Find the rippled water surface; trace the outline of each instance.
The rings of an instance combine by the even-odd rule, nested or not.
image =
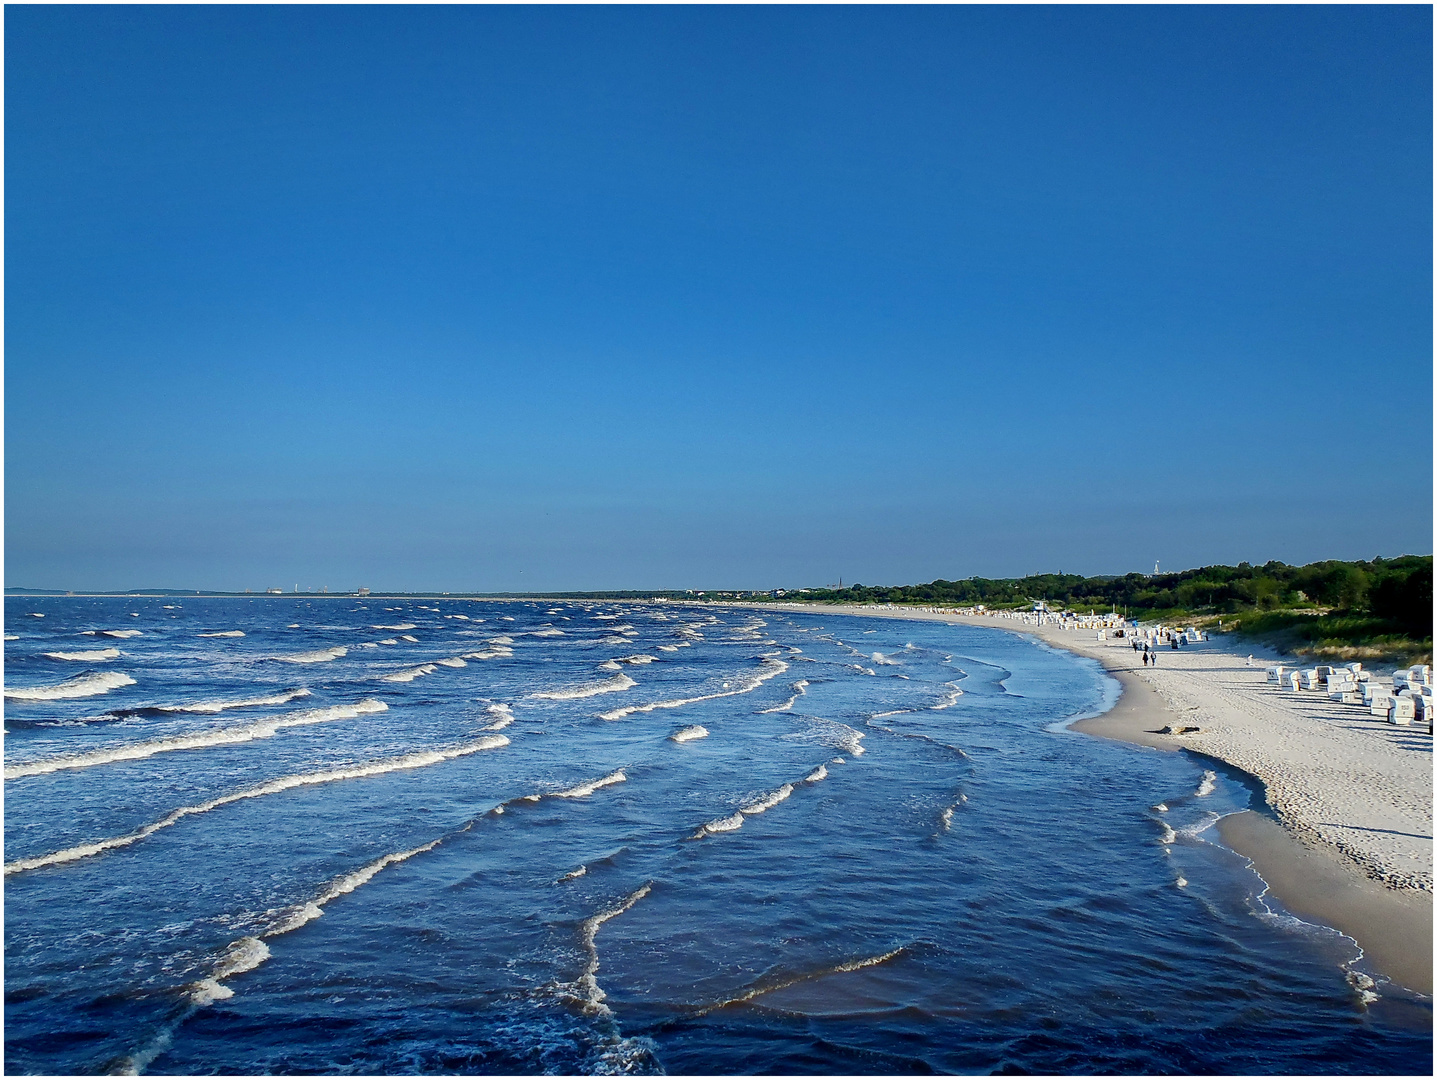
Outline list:
[[[1431,1002],[1379,981],[1374,987],[1351,940],[1285,916],[1244,861],[1216,844],[1212,821],[1247,804],[1249,791],[1209,762],[1096,740],[1064,729],[1063,721],[1101,709],[1115,687],[1094,665],[1004,631],[927,623],[664,605],[358,599],[6,599],[6,1067],[11,1073],[843,1072],[1430,1073]]]

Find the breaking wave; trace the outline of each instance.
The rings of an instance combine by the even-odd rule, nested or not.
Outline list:
[[[121,652],[113,647],[99,650],[89,650],[70,652],[49,652],[42,654],[48,658],[65,661],[88,662],[102,662],[120,658]]]
[[[289,663],[306,664],[324,662],[339,658],[347,655],[347,648],[340,646],[330,648],[278,656],[273,659]]]
[[[45,701],[78,698],[99,695],[120,687],[134,684],[135,680],[128,675],[117,672],[106,672],[78,676],[60,683],[46,686],[23,688],[5,688],[4,698],[26,701]]]
[[[163,753],[238,744],[272,736],[284,728],[313,725],[388,710],[386,703],[373,699],[365,699],[355,704],[305,710],[236,726],[106,748],[82,754],[58,756],[6,767],[3,774],[6,780],[125,761],[139,760]]]
[[[709,735],[708,730],[700,725],[692,725],[681,729],[669,737],[672,742],[680,743],[704,738]]]
[[[236,638],[246,636],[244,632],[240,630],[231,630],[216,632],[200,633],[196,636],[203,638]]]
[[[649,712],[659,709],[675,708],[703,701],[712,700],[745,694],[751,692],[768,680],[778,676],[788,670],[789,665],[781,660],[765,659],[763,663],[764,667],[749,677],[739,689],[681,699],[676,699],[652,703],[640,706],[632,706],[614,710],[601,714],[602,719],[611,721],[622,719],[630,715]]]
[[[5,875],[69,862],[133,844],[192,815],[208,812],[234,802],[278,793],[298,787],[373,776],[400,770],[425,767],[485,750],[495,749],[509,744],[509,738],[494,733],[469,743],[443,750],[430,750],[355,766],[289,776],[198,804],[179,808],[158,821],[122,836],[91,842],[41,856],[16,860],[4,865]]]
[[[576,700],[629,689],[638,684],[625,673],[620,673],[609,679],[554,691],[540,692],[529,695],[531,698],[549,700]]]
[[[598,789],[612,785],[625,782],[627,778],[623,770],[619,770],[600,779],[589,782],[561,791],[552,793],[550,797],[561,798],[579,798],[588,796]]]
[[[311,695],[311,691],[306,688],[298,688],[271,695],[227,700],[205,700],[186,704],[158,706],[158,711],[169,712],[211,714],[230,709],[255,706],[284,704],[294,699]]]

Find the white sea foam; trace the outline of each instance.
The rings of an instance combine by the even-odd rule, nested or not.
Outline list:
[[[495,719],[482,730],[489,731],[496,731],[501,730],[514,722],[514,718],[511,707],[507,704],[501,703],[491,703],[486,708],[486,712]]]
[[[69,862],[133,844],[192,815],[208,812],[233,802],[278,793],[298,787],[373,776],[395,771],[425,767],[478,752],[508,745],[510,739],[500,734],[492,734],[475,741],[446,749],[429,750],[364,764],[311,773],[291,775],[199,804],[179,808],[158,821],[125,835],[87,843],[38,857],[21,859],[5,864],[3,873],[8,874]]]
[[[583,876],[587,873],[587,867],[581,864],[577,869],[562,875],[559,881],[564,881],[573,880]]]
[[[376,629],[396,631],[405,631],[417,628],[416,624],[408,623],[401,623],[390,625],[374,625],[373,628]]]
[[[560,798],[579,798],[588,796],[598,789],[612,785],[625,782],[627,778],[623,771],[619,770],[602,778],[581,784],[562,791],[551,793],[551,797]]]
[[[508,636],[496,636],[489,639],[487,643],[492,646],[512,646],[514,642],[513,638]]]
[[[32,701],[71,699],[99,695],[120,687],[134,684],[135,680],[128,675],[117,672],[105,672],[77,676],[61,683],[45,686],[22,688],[5,688],[4,698]]]
[[[692,725],[681,729],[669,737],[672,742],[680,743],[704,738],[709,735],[708,730],[700,725]]]
[[[763,714],[783,712],[790,710],[795,704],[800,696],[803,696],[810,684],[808,680],[799,680],[792,685],[794,693],[786,702],[761,711]]]
[[[4,634],[4,640],[9,641],[20,640],[19,635],[9,634]]]
[[[273,659],[290,663],[307,664],[330,661],[347,655],[347,648],[340,646],[330,648],[278,656]]]
[[[1166,846],[1174,844],[1177,839],[1177,835],[1173,829],[1165,822],[1160,822],[1163,828],[1163,836],[1158,840],[1159,844]]]
[[[135,629],[127,629],[123,630],[114,630],[98,631],[102,635],[122,639],[141,636],[143,632]]]
[[[543,638],[547,638],[561,636],[565,636],[565,632],[560,629],[549,627],[530,632],[530,636]]]
[[[806,731],[783,736],[787,739],[816,742],[837,747],[852,756],[861,756],[865,751],[861,744],[864,734],[840,722],[818,717],[806,717],[809,726]]]
[[[300,697],[310,696],[311,692],[308,688],[299,688],[270,695],[233,699],[215,700],[203,700],[192,703],[158,706],[159,710],[167,712],[214,714],[230,709],[254,706],[283,704]]]
[[[762,813],[785,800],[794,792],[793,784],[785,783],[774,791],[765,795],[751,803],[740,808],[740,813],[744,815],[754,815]]]
[[[401,640],[408,641],[412,643],[417,643],[418,639],[410,635],[404,634],[400,636]]]
[[[764,682],[781,674],[788,669],[788,664],[780,660],[764,659],[762,668],[748,677],[739,688],[696,697],[664,701],[614,710],[601,714],[603,720],[618,720],[637,713],[645,713],[660,709],[676,708],[703,701],[712,700],[745,694],[753,691]]]
[[[604,671],[615,672],[622,670],[622,665],[616,660],[609,660],[598,665],[598,670]]]
[[[900,662],[892,659],[891,656],[886,656],[882,653],[876,651],[871,654],[870,659],[876,664],[883,666],[900,666]]]
[[[1201,782],[1195,793],[1199,797],[1204,797],[1212,793],[1215,789],[1216,773],[1210,770],[1204,772]]]
[[[467,666],[466,661],[460,657],[437,659],[435,663],[441,666],[453,668],[461,668]]]
[[[698,839],[725,832],[734,831],[742,827],[745,818],[741,811],[730,816],[713,820],[704,824],[690,839]]]
[[[97,650],[89,650],[70,652],[47,652],[42,655],[52,659],[67,661],[86,662],[103,662],[119,658],[121,654],[119,650],[112,648]]]
[[[381,681],[398,682],[410,682],[419,677],[434,672],[437,668],[437,664],[427,663],[418,666],[401,670],[381,677]]]
[[[30,617],[40,618],[44,618],[46,616],[42,613],[37,613],[31,612],[33,613],[28,613]]]
[[[797,985],[801,983],[835,974],[847,973],[883,964],[905,953],[908,947],[904,946],[880,955],[856,959],[810,973],[753,988],[742,994],[717,1002],[696,1011],[692,1015],[703,1016],[726,1007],[749,1002],[758,997]]]
[[[576,700],[629,689],[638,684],[625,673],[620,673],[606,680],[584,684],[559,690],[530,694],[530,698],[549,700]]]
[[[619,658],[621,662],[637,666],[645,665],[657,661],[658,658],[650,655],[642,654],[637,654]]]
[[[580,941],[588,955],[588,961],[576,984],[579,998],[587,1014],[613,1015],[603,1002],[606,995],[598,985],[596,977],[600,965],[596,942],[597,933],[604,923],[624,913],[651,892],[652,883],[646,883],[615,907],[587,919],[580,925]]]
[[[205,633],[201,633],[196,636],[203,638],[237,638],[246,636],[244,631],[238,630],[230,630],[226,631]]]
[[[804,782],[811,783],[816,783],[826,779],[828,773],[825,765],[819,765],[816,769],[804,778]]]
[[[963,691],[952,683],[948,683],[949,692],[937,703],[930,707],[933,711],[946,709],[956,704],[963,695]]]
[[[390,638],[388,639],[381,639],[375,644],[389,646],[396,645],[399,643],[397,638]]]
[[[482,660],[504,658],[508,658],[513,656],[513,650],[505,647],[500,646],[492,649],[475,652],[463,655],[465,659],[473,659]]]
[[[162,753],[238,744],[272,736],[282,729],[317,724],[385,711],[389,706],[375,699],[365,699],[355,704],[305,710],[260,720],[247,724],[105,748],[80,754],[56,756],[4,768],[4,778],[8,780],[123,761],[140,760]]]

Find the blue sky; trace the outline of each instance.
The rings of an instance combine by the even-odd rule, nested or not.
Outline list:
[[[1432,551],[1432,10],[1426,7],[897,8],[39,7],[6,8],[6,584],[69,588],[321,586],[461,590],[767,587],[1064,572],[1108,573],[1276,558],[1291,562]]]

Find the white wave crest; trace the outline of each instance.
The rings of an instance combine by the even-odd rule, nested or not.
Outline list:
[[[408,623],[401,623],[390,625],[375,625],[371,628],[377,629],[395,631],[405,631],[417,628],[416,624]]]
[[[700,725],[692,725],[681,729],[669,737],[672,742],[680,743],[704,738],[709,735],[708,730]]]
[[[381,681],[408,683],[419,677],[437,671],[437,665],[433,663],[428,663],[411,668],[401,670],[381,677]]]
[[[202,732],[111,747],[81,754],[58,756],[6,767],[4,773],[6,780],[125,761],[139,760],[163,753],[237,744],[270,737],[285,728],[317,724],[385,711],[389,706],[375,699],[365,699],[355,704],[306,710],[256,721],[252,723]]]
[[[528,696],[536,699],[555,700],[576,700],[629,689],[638,684],[624,672],[606,680],[553,691],[535,693]]]
[[[492,649],[475,652],[462,655],[466,659],[486,660],[491,659],[508,658],[513,656],[513,650],[505,647],[500,646]]]
[[[564,881],[573,880],[583,876],[587,873],[587,866],[581,865],[580,867],[561,876],[560,881]]]
[[[311,695],[311,691],[306,688],[298,688],[271,695],[227,700],[206,700],[185,704],[159,706],[160,711],[171,712],[213,714],[229,709],[253,706],[284,704],[294,699]]]
[[[550,797],[561,798],[579,798],[586,797],[601,788],[624,782],[628,779],[623,771],[619,770],[600,779],[592,781],[561,791],[552,793]]]
[[[131,629],[125,629],[123,630],[107,630],[97,632],[105,636],[124,639],[133,637],[142,636],[142,631]]]
[[[781,660],[765,659],[762,668],[748,677],[738,689],[688,698],[656,702],[641,706],[632,706],[600,714],[603,720],[618,720],[637,713],[647,713],[655,710],[675,708],[704,701],[712,700],[745,694],[751,692],[767,681],[788,670],[789,665]]]
[[[373,776],[394,771],[425,767],[478,752],[508,745],[510,739],[500,734],[492,734],[472,742],[448,749],[423,751],[396,758],[384,759],[366,764],[311,773],[293,775],[191,806],[181,807],[160,820],[125,835],[87,843],[45,855],[5,863],[4,875],[69,862],[135,843],[192,815],[208,812],[233,802],[278,793],[298,787]]]
[[[460,657],[453,657],[440,659],[435,661],[437,665],[453,668],[461,668],[467,666],[466,661]]]
[[[543,638],[547,638],[561,636],[565,636],[565,632],[560,629],[549,627],[534,631],[530,631],[530,636]]]
[[[117,672],[106,672],[78,676],[60,683],[46,686],[23,688],[5,688],[4,697],[9,699],[31,701],[71,699],[99,695],[120,687],[134,684],[135,680],[128,675]]]
[[[787,799],[795,790],[793,784],[785,783],[773,792],[769,793],[750,804],[740,808],[740,813],[744,815],[753,815],[760,814]]]
[[[821,765],[803,779],[805,783],[816,783],[825,779],[828,775],[827,770],[825,765]]]
[[[413,643],[417,643],[419,640],[411,635],[405,634],[400,635],[400,639]]]
[[[279,656],[273,658],[287,663],[306,664],[325,662],[345,656],[348,650],[343,645],[330,648]]]
[[[935,711],[946,709],[956,704],[963,695],[963,691],[952,683],[948,683],[949,691],[941,700],[930,708]]]
[[[1215,789],[1216,773],[1210,770],[1204,772],[1201,782],[1195,793],[1197,797],[1204,797],[1212,793]]]
[[[745,819],[741,811],[730,816],[713,820],[704,824],[690,839],[699,839],[725,832],[734,831],[742,827]]]
[[[121,654],[118,649],[108,648],[99,650],[86,650],[70,652],[49,652],[42,654],[48,658],[65,661],[88,662],[103,662],[119,658]]]
[[[624,913],[650,893],[653,883],[646,883],[615,907],[585,920],[580,927],[580,941],[588,955],[588,961],[576,984],[585,1013],[613,1015],[603,1002],[606,995],[598,985],[596,977],[600,965],[596,942],[597,934],[602,924]]]
[[[230,630],[226,631],[205,633],[201,633],[196,636],[203,638],[237,638],[246,636],[244,632],[240,630]]]
[[[761,711],[764,714],[783,712],[790,710],[796,703],[799,697],[804,695],[807,688],[810,684],[808,680],[799,680],[792,685],[794,693],[786,702]]]
[[[481,730],[488,731],[499,731],[513,723],[514,717],[510,706],[503,703],[491,703],[486,708],[486,712],[495,719]]]
[[[874,663],[883,666],[901,666],[900,662],[893,660],[890,656],[886,656],[880,652],[875,651],[870,658]]]

